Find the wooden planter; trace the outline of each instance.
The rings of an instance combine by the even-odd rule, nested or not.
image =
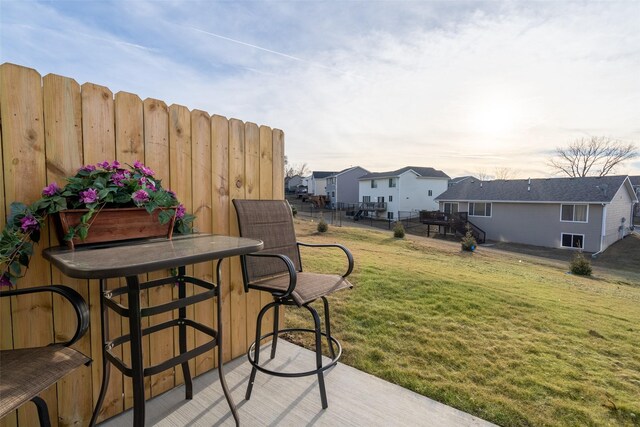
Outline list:
[[[175,215],[167,224],[160,224],[158,217],[163,208],[156,209],[153,213],[149,214],[145,208],[106,208],[101,210],[91,219],[87,239],[81,240],[77,237],[70,241],[64,242],[72,249],[77,245],[146,238],[163,237],[171,239],[175,220]],[[81,217],[89,211],[85,209],[70,209],[58,213],[59,237],[62,242],[70,227],[74,227],[80,224]]]

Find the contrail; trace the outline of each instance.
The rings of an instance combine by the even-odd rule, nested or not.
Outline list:
[[[362,77],[354,75],[353,73],[345,71],[324,65],[319,63],[308,61],[304,59],[266,48],[234,39],[221,35],[193,27],[185,27],[192,30],[218,38],[235,43],[256,49],[276,55],[289,59],[314,66],[322,68],[336,72],[362,78]]]

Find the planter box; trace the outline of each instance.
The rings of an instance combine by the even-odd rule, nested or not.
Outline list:
[[[81,240],[77,237],[70,241],[64,242],[72,249],[77,245],[81,245],[114,241],[159,237],[165,237],[171,240],[175,216],[167,224],[160,224],[158,217],[163,208],[156,209],[152,214],[148,213],[145,208],[105,208],[100,211],[91,219],[87,239]],[[89,211],[85,209],[71,209],[58,213],[59,237],[62,242],[70,227],[74,227],[80,224],[81,217]]]

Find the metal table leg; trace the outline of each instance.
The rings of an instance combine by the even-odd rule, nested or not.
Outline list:
[[[144,427],[145,414],[144,374],[142,347],[141,316],[140,297],[140,284],[137,276],[129,276],[126,278],[128,287],[129,324],[131,340],[130,342],[133,394],[134,421],[133,425],[137,427]]]
[[[100,301],[101,323],[100,327],[102,343],[102,371],[103,373],[100,391],[89,425],[91,427],[95,426],[101,408],[106,394],[110,372],[110,365],[106,356],[108,335],[109,335],[107,313],[107,309],[104,303],[104,299],[107,297],[105,293],[105,279],[99,279],[100,287]]]

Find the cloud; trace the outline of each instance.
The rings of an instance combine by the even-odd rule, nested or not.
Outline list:
[[[437,167],[454,176],[505,165],[517,170],[520,177],[548,175],[544,162],[551,150],[584,135],[604,135],[632,142],[639,141],[640,82],[636,75],[640,67],[640,34],[636,29],[640,6],[632,2],[601,3],[359,2],[193,2],[135,2],[66,2],[44,3],[4,2],[1,20],[3,60],[33,67],[43,74],[53,72],[141,95],[283,129],[289,161],[307,164],[313,169],[338,170],[358,164],[370,170],[393,170],[408,164]],[[640,174],[638,163],[628,166]]]

